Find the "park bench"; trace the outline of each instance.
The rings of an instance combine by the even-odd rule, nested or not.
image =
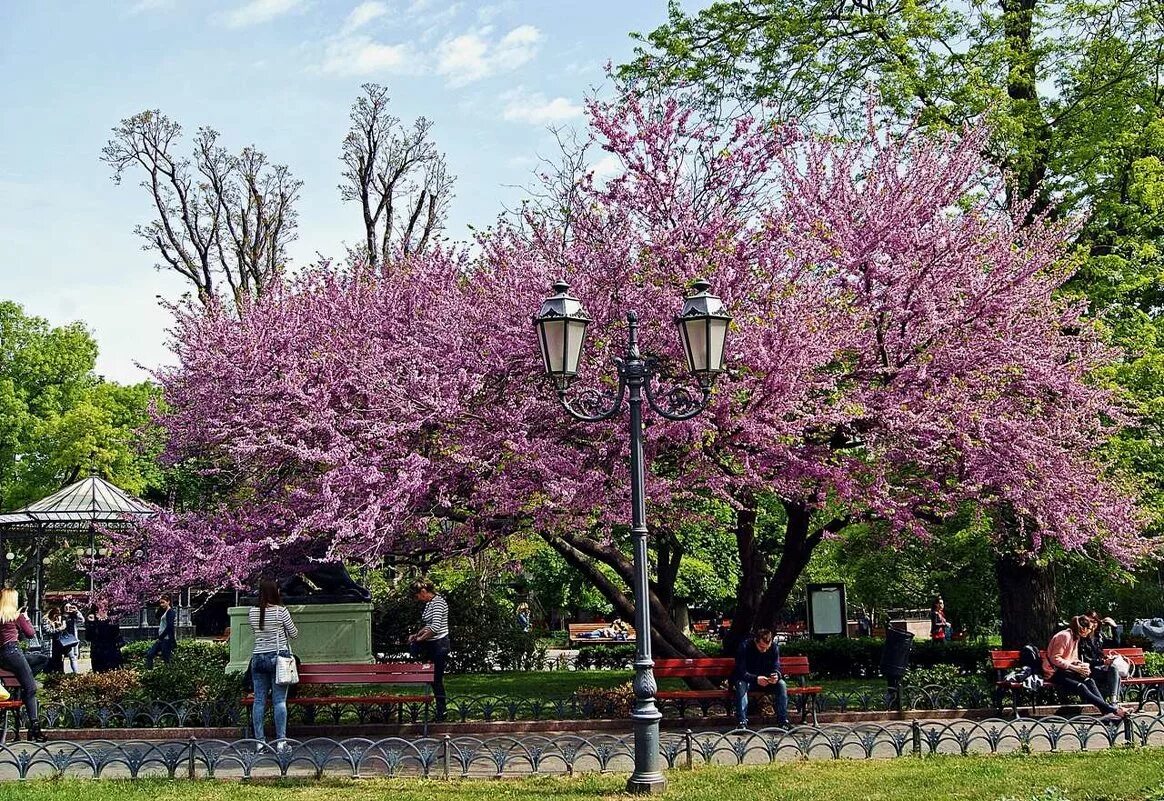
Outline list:
[[[288,699],[288,705],[309,707],[308,723],[314,722],[314,710],[319,707],[329,706],[333,708],[333,721],[339,724],[344,707],[354,707],[363,722],[363,710],[378,706],[387,710],[395,706],[398,723],[404,723],[404,707],[411,704],[424,704],[424,731],[427,735],[430,705],[434,698],[431,692],[423,694],[404,694],[396,692],[384,692],[352,695],[329,693],[314,695],[303,691],[303,687],[345,685],[394,686],[398,685],[431,684],[434,677],[434,665],[425,663],[388,663],[365,664],[320,663],[299,665],[299,687]],[[242,699],[249,710],[255,701],[252,693]]]
[[[11,699],[4,701],[0,701],[0,710],[2,714],[0,718],[0,745],[6,743],[10,718],[13,723],[13,733],[14,739],[19,739],[22,703],[21,699],[21,689],[14,673],[0,668],[0,684],[10,691]]]
[[[1020,668],[1019,650],[991,650],[992,666],[996,673],[995,705],[997,710],[1001,713],[1005,696],[1009,691],[1012,699],[1012,708],[1017,717],[1018,698],[1025,694],[1030,700],[1030,705],[1033,716],[1038,698],[1038,693],[1032,693],[1023,686],[1021,682],[1007,681],[1004,675]],[[1151,698],[1155,698],[1159,713],[1161,709],[1160,687],[1164,685],[1164,677],[1146,677],[1141,675],[1146,660],[1142,648],[1116,648],[1104,650],[1107,655],[1119,654],[1125,657],[1133,667],[1133,676],[1121,680],[1121,692],[1129,687],[1141,688],[1137,712],[1141,711],[1145,703]],[[1044,684],[1044,690],[1049,693],[1055,689],[1051,684]],[[1045,650],[1040,650],[1040,657],[1045,657]]]
[[[633,627],[628,627],[627,638],[623,639],[590,637],[582,635],[609,627],[610,623],[572,623],[567,625],[569,642],[575,644],[612,644],[633,643],[635,639],[635,631]]]
[[[735,668],[735,658],[711,657],[691,659],[660,659],[655,662],[654,673],[657,678],[706,679],[723,682],[729,679]],[[780,672],[786,679],[797,678],[797,684],[786,687],[789,697],[801,715],[802,724],[811,715],[813,724],[817,724],[817,709],[816,698],[824,689],[819,686],[809,686],[806,681],[810,673],[808,658],[804,656],[788,656],[779,659]],[[681,717],[693,701],[698,706],[705,717],[712,702],[724,703],[726,711],[733,712],[734,693],[727,686],[709,690],[669,690],[659,691],[656,696],[659,700],[675,702]]]

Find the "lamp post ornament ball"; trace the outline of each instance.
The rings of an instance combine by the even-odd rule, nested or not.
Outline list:
[[[698,279],[675,319],[689,372],[698,380],[699,395],[686,388],[674,388],[659,398],[652,388],[652,381],[659,373],[659,360],[639,352],[637,314],[627,313],[628,342],[624,357],[613,359],[619,380],[614,393],[596,389],[581,390],[573,401],[567,398],[567,391],[576,377],[590,317],[578,299],[569,294],[569,284],[558,280],[534,320],[545,371],[554,383],[561,404],[573,418],[587,423],[611,419],[621,412],[623,401],[629,393],[631,518],[634,547],[634,583],[636,647],[633,684],[634,768],[626,787],[632,793],[663,792],[667,783],[660,769],[659,711],[655,699],[656,685],[651,654],[647,540],[648,534],[645,518],[645,473],[642,438],[642,412],[644,399],[651,410],[668,420],[679,421],[693,418],[707,407],[715,380],[722,371],[726,335],[731,321],[720,298],[710,292],[710,284]]]

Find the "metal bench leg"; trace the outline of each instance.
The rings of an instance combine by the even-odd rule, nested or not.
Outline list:
[[[7,737],[10,713],[10,709],[4,709],[3,716],[0,720],[0,746],[6,745]]]

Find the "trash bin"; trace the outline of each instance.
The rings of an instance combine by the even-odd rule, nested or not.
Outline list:
[[[909,658],[913,640],[915,635],[907,631],[891,627],[886,630],[886,637],[881,656],[881,671],[886,678],[888,687],[887,704],[889,709],[898,711],[902,709],[900,688],[902,679],[909,667]]]

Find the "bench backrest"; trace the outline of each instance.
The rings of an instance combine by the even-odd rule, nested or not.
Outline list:
[[[7,687],[14,688],[19,686],[19,683],[14,673],[6,669],[0,668],[0,685]]]
[[[1015,669],[1021,666],[1020,657],[1020,652],[1016,650],[999,650],[991,650],[992,665],[995,670],[1004,671]],[[1132,665],[1141,666],[1145,664],[1145,656],[1142,648],[1116,648],[1103,650],[1106,655],[1118,654],[1124,656]],[[1040,650],[1039,654],[1041,658],[1045,657],[1045,650]]]
[[[735,667],[735,659],[728,657],[710,657],[690,659],[661,659],[655,661],[654,672],[656,677],[673,678],[694,678],[725,679],[731,676]],[[810,672],[808,656],[789,656],[779,659],[780,670],[783,675],[791,677],[807,676]]]
[[[383,664],[302,664],[299,668],[299,676],[300,684],[404,684],[431,683],[434,676],[434,668],[432,664],[422,663],[385,663]]]

